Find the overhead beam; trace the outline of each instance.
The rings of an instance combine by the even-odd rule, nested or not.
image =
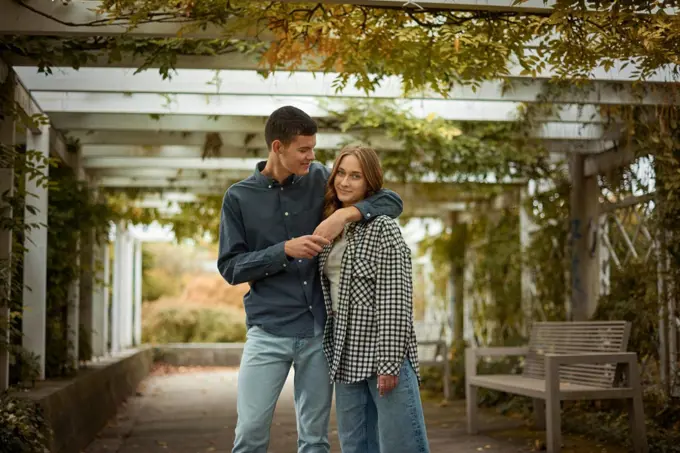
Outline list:
[[[206,139],[206,132],[191,132],[181,133],[170,131],[157,131],[101,130],[92,131],[78,130],[70,130],[68,136],[77,140],[83,146],[82,151],[92,157],[100,156],[142,155],[147,152],[151,155],[159,155],[160,149],[167,147],[202,147]],[[224,150],[223,155],[233,155],[241,158],[240,153],[258,155],[265,145],[264,139],[248,133],[238,132],[222,132],[220,136],[224,144]],[[615,147],[615,142],[608,140],[545,140],[544,144],[549,152],[556,153],[570,153],[575,152],[591,154],[605,152]],[[399,150],[403,147],[395,140],[376,135],[369,140],[372,146],[382,150]],[[317,134],[317,149],[333,149],[323,145],[328,135],[335,133],[322,130]],[[345,141],[349,138],[345,136],[340,141]],[[235,148],[228,148],[233,143]]]
[[[584,161],[584,173],[585,177],[595,176],[607,173],[618,168],[622,168],[631,164],[638,157],[630,147],[618,147],[608,151],[590,156],[587,156]]]
[[[117,20],[113,17],[96,13],[101,2],[79,0],[65,1],[23,0],[24,5],[17,0],[0,0],[0,34],[11,35],[76,37],[81,36],[118,36],[124,34],[131,37],[177,37],[181,31],[183,37],[215,39],[223,34],[220,26],[210,25],[203,29],[192,27],[191,21],[181,21],[181,18],[169,18],[164,22],[145,23],[130,29],[126,21]]]
[[[127,131],[144,132],[165,132],[157,141],[136,144],[151,145],[162,144],[171,133],[177,134],[171,144],[181,144],[186,143],[181,137],[184,132],[192,134],[193,140],[197,140],[193,134],[204,132],[221,132],[225,131],[243,134],[244,140],[248,138],[248,142],[258,145],[265,142],[256,135],[263,131],[263,118],[252,118],[253,122],[241,121],[242,118],[223,116],[212,119],[207,117],[186,115],[170,115],[161,117],[157,120],[141,115],[118,115],[120,122],[105,122],[108,116],[81,114],[76,117],[71,116],[67,117],[55,113],[50,115],[53,119],[55,126],[67,131],[76,130],[78,137],[88,136],[89,131],[94,131],[93,137],[105,137],[109,135],[96,135],[98,131],[102,131],[127,133]],[[617,131],[607,126],[598,124],[547,122],[539,125],[535,133],[535,137],[547,140],[577,141],[590,140],[611,140],[617,138]],[[353,136],[344,136],[343,140],[358,140]],[[322,133],[318,133],[317,140],[323,140]],[[80,117],[83,121],[73,121]],[[243,126],[239,131],[237,124]],[[325,147],[334,148],[329,145],[322,145]]]
[[[287,105],[292,105],[302,109],[313,117],[325,117],[332,111],[344,111],[347,105],[344,99],[340,98],[301,96],[280,96],[219,95],[136,93],[132,94],[116,93],[91,93],[34,91],[33,96],[47,113],[114,113],[161,115],[171,114],[217,116],[245,116],[268,117],[274,110]],[[444,119],[456,121],[516,121],[520,116],[519,109],[521,103],[497,101],[468,101],[433,99],[401,99],[394,101],[398,106],[421,118],[434,114]],[[555,113],[539,119],[543,121],[556,121],[590,123],[608,122],[600,114],[596,106],[588,105],[582,106],[565,104]]]
[[[521,1],[513,0],[410,0],[328,0],[315,1],[307,0],[302,3],[315,3],[361,5],[365,6],[417,10],[481,11],[495,12],[529,14],[548,15],[553,14],[553,9],[556,4],[556,0],[525,0]],[[666,7],[665,14],[675,14],[675,9]],[[284,2],[293,2],[300,3],[300,0],[280,0]],[[591,7],[586,9],[593,10]]]
[[[234,52],[228,54],[208,56],[186,55],[177,55],[173,67],[177,69],[247,70],[261,70],[269,66],[255,53],[247,54]],[[639,79],[639,70],[634,62],[623,60],[614,60],[608,67],[598,66],[592,69],[587,78],[594,81],[631,82]],[[124,54],[119,61],[111,61],[107,54],[92,53],[87,61],[80,62],[80,67],[103,68],[137,68],[144,67],[150,69],[144,71],[153,72],[162,65],[160,61],[149,62],[143,57]],[[549,79],[558,78],[562,72],[555,69],[552,65],[548,64],[540,71],[535,74],[526,74],[524,69],[512,56],[508,65],[507,76],[526,79]],[[645,83],[666,83],[678,81],[678,65],[666,65],[657,69],[644,80]],[[5,53],[1,56],[10,64],[15,67],[37,67],[40,62],[33,59],[12,54]],[[319,57],[314,55],[308,55],[302,63],[296,67],[296,72],[320,71]],[[527,55],[536,54],[531,50],[526,50]],[[544,60],[539,55],[533,55],[537,58]]]
[[[48,76],[38,72],[37,68],[25,67],[15,69],[18,75],[31,91],[115,93],[157,93],[219,95],[311,96],[316,97],[366,98],[366,93],[355,86],[356,77],[351,77],[346,87],[336,93],[332,83],[340,74],[336,73],[293,72],[281,71],[264,78],[255,70],[234,70],[224,71],[185,69],[179,70],[169,79],[150,71],[135,74],[135,68],[83,68],[79,70],[64,67],[52,68],[52,74]],[[551,101],[556,103],[616,105],[620,104],[667,105],[680,103],[677,91],[665,86],[654,84],[632,86],[630,82],[613,82],[593,81],[581,86],[572,85]],[[510,78],[504,81],[486,81],[476,87],[457,85],[448,94],[447,98],[462,101],[489,101],[534,102],[541,101],[541,95],[553,85],[550,80],[528,80],[524,78]],[[370,98],[400,98],[404,95],[400,76],[386,77],[370,94]],[[413,99],[443,99],[443,96],[431,91],[411,92],[407,97]]]
[[[96,157],[83,159],[83,166],[87,169],[110,168],[162,168],[185,169],[208,170],[254,170],[256,163],[261,159],[245,158],[210,158],[206,159],[196,158],[181,158],[137,157]]]

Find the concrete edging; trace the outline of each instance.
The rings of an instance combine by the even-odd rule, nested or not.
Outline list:
[[[154,361],[161,362],[176,366],[196,366],[235,367],[239,366],[243,350],[244,343],[191,343],[189,344],[176,344],[154,345]]]
[[[51,453],[78,453],[88,446],[110,419],[115,416],[120,404],[135,393],[140,382],[149,374],[153,361],[153,349],[149,347],[141,347],[93,362],[79,372],[74,378],[42,381],[37,383],[35,388],[25,392],[15,392],[14,396],[32,401],[42,408],[46,421],[52,431],[49,447]]]

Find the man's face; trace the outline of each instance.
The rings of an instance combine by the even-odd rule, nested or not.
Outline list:
[[[315,160],[314,148],[316,145],[316,135],[308,136],[300,135],[295,137],[288,147],[277,141],[274,145],[275,152],[278,147],[278,154],[280,161],[284,168],[293,174],[300,176],[306,175],[309,171],[310,165]]]

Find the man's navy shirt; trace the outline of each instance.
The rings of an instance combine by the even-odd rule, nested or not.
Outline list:
[[[303,176],[292,175],[282,184],[262,174],[266,162],[259,162],[252,176],[231,186],[224,196],[221,216],[218,269],[225,280],[232,285],[251,282],[250,290],[244,297],[247,325],[260,327],[271,334],[287,337],[312,337],[315,333],[315,324],[322,329],[325,324],[326,314],[317,268],[317,259],[296,259],[287,257],[284,251],[285,241],[313,233],[322,219],[325,189],[330,173],[328,168],[318,163],[312,163],[308,174]],[[382,214],[395,218],[401,214],[403,207],[401,198],[395,192],[385,189],[356,205],[365,221]]]

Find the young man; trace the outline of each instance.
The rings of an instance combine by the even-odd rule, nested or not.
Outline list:
[[[224,196],[221,220],[218,269],[227,282],[233,285],[247,282],[252,286],[244,298],[248,330],[239,372],[237,406],[238,419],[232,453],[264,453],[268,449],[270,426],[275,406],[292,364],[295,371],[295,404],[297,416],[299,453],[325,453],[329,451],[328,430],[332,393],[327,364],[322,348],[326,313],[318,275],[316,258],[324,246],[340,234],[348,222],[370,219],[379,215],[400,216],[403,202],[395,192],[383,190],[353,207],[339,210],[320,224],[329,170],[324,166],[314,162],[317,125],[305,112],[288,105],[273,112],[266,123],[265,137],[269,151],[268,160],[258,164],[252,176],[230,187]]]

